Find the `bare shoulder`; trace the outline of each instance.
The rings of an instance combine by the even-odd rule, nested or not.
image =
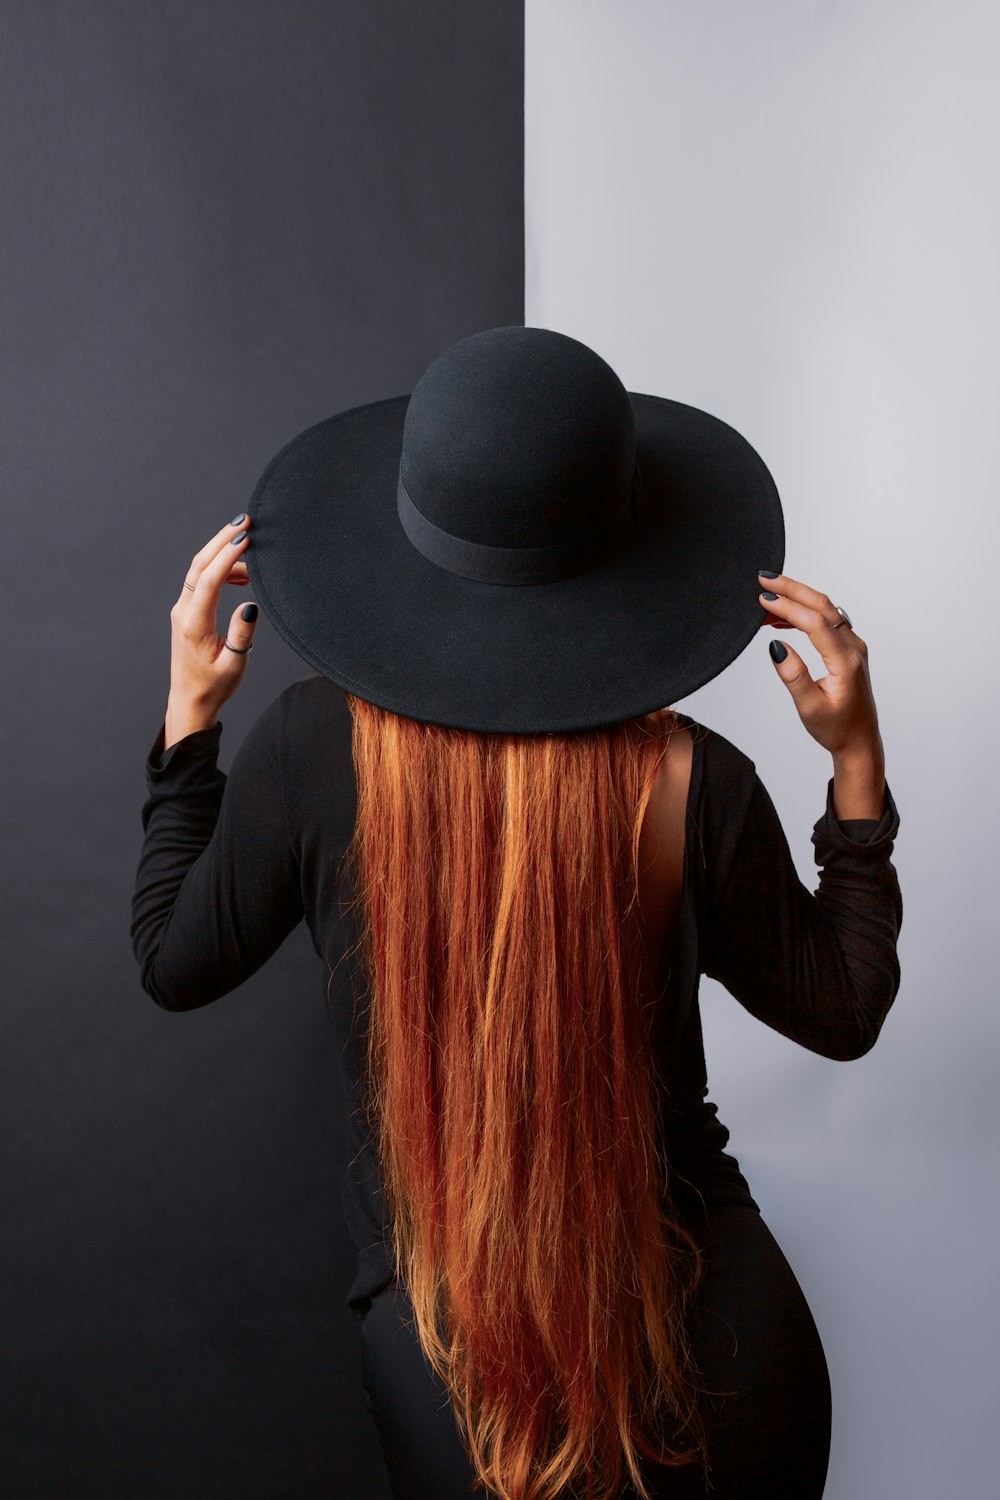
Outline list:
[[[669,737],[667,749],[660,764],[650,801],[650,807],[656,804],[654,815],[658,814],[660,819],[666,818],[668,827],[675,821],[678,811],[681,825],[683,824],[693,764],[694,737],[687,725],[678,724]]]
[[[670,883],[680,878],[684,852],[686,813],[693,763],[694,737],[688,726],[679,724],[669,737],[667,748],[660,763],[647,808],[641,835],[649,857],[658,870],[660,879]]]
[[[694,737],[688,726],[679,724],[671,734],[650,795],[639,838],[639,905],[645,937],[648,964],[655,982],[662,978],[661,969],[674,931],[682,887],[686,838],[686,812],[693,765]]]
[[[690,728],[678,718],[667,742],[667,750],[659,769],[668,778],[690,767],[693,757],[694,737]],[[670,713],[670,709],[663,709],[645,716],[651,720],[661,720]]]

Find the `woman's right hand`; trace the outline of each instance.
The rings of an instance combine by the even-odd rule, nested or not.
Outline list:
[[[868,646],[848,624],[838,625],[841,618],[828,596],[784,574],[770,580],[759,573],[763,588],[778,595],[773,601],[758,596],[770,615],[761,623],[803,630],[819,653],[827,669],[827,676],[814,680],[798,652],[788,645],[786,658],[775,665],[794,702],[802,722],[809,734],[835,757],[880,756],[883,751],[868,667]]]

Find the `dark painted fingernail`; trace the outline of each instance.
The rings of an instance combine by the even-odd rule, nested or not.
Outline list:
[[[249,534],[245,531],[238,534],[238,535],[231,539],[231,545],[239,545],[246,537]]]
[[[767,591],[763,591],[763,597],[768,600],[776,600],[779,596],[775,593]]]
[[[773,661],[779,663],[785,659],[788,653],[785,644],[778,640],[772,640],[769,644],[769,651]]]
[[[252,602],[246,604],[241,611],[241,617],[244,621],[251,622],[257,619],[258,611],[258,605]]]
[[[781,575],[770,570],[762,569],[759,572],[758,576],[772,579]]]
[[[230,524],[234,526],[240,525],[245,519],[245,513],[240,513],[231,520]]]

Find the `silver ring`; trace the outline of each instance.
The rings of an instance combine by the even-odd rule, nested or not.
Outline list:
[[[187,589],[194,591],[195,587],[186,582],[182,585]]]
[[[839,606],[833,606],[841,616],[841,620],[831,627],[837,629],[845,625],[852,627],[852,622],[849,616],[845,610]]]
[[[253,650],[253,642],[246,648],[236,648],[231,645],[226,637],[224,644],[227,648],[236,654],[246,654]]]

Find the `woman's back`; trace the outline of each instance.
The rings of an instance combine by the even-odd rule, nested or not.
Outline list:
[[[899,818],[888,787],[884,819],[840,823],[833,817],[832,788],[812,835],[817,862],[825,861],[815,897],[800,882],[779,819],[750,758],[723,735],[682,714],[654,788],[640,840],[640,899],[646,927],[647,975],[658,997],[652,1040],[675,1106],[669,1121],[679,1160],[726,1187],[727,1196],[753,1201],[733,1157],[723,1154],[729,1136],[709,1102],[697,996],[702,972],[719,980],[758,1018],[811,1050],[840,1059],[859,1055],[871,1045],[900,983],[895,945],[902,905],[890,856]],[[148,798],[142,814],[146,832],[133,901],[132,939],[145,990],[166,1010],[187,1010],[215,1001],[251,976],[303,916],[327,972],[326,1002],[348,1091],[350,1163],[342,1194],[345,1213],[359,1252],[359,1271],[346,1300],[357,1317],[389,1275],[384,1208],[364,1125],[354,1106],[364,1062],[364,1040],[353,1015],[361,977],[350,949],[356,939],[342,865],[355,825],[357,802],[351,755],[351,721],[343,691],[317,672],[288,685],[258,718],[235,754],[228,779],[216,766],[222,724],[186,738],[161,755],[162,735],[147,759]]]
[[[640,839],[640,902],[646,929],[647,978],[659,1000],[651,1038],[668,1086],[666,1133],[676,1199],[704,1244],[708,1265],[700,1348],[710,1380],[750,1383],[753,1401],[721,1403],[715,1443],[718,1497],[755,1491],[725,1488],[728,1457],[748,1476],[757,1468],[779,1496],[781,1471],[798,1500],[820,1495],[829,1412],[823,1352],[795,1278],[762,1221],[708,1093],[697,998],[700,973],[715,976],[761,1020],[825,1056],[854,1057],[871,1045],[898,986],[895,941],[902,905],[889,855],[899,818],[887,787],[884,819],[840,825],[832,814],[832,793],[812,835],[818,860],[826,861],[815,897],[799,881],[776,813],[749,757],[723,736],[682,714],[650,799]],[[365,1047],[353,1013],[359,975],[349,952],[356,935],[341,877],[357,813],[350,717],[342,690],[315,672],[286,688],[251,727],[226,778],[215,767],[221,726],[189,736],[161,756],[155,743],[147,765],[150,794],[142,813],[146,833],[133,902],[133,942],[147,992],[166,1009],[186,1009],[212,1002],[251,976],[303,916],[330,972],[327,1001],[345,1077],[349,1164],[341,1200],[358,1252],[358,1271],[346,1300],[365,1330],[366,1372],[383,1438],[398,1494],[438,1493],[435,1463],[463,1464],[460,1444],[443,1460],[428,1439],[432,1411],[447,1443],[459,1444],[437,1386],[428,1380],[425,1409],[396,1384],[406,1359],[397,1313],[405,1310],[405,1288],[394,1287],[389,1223],[375,1156],[358,1106]],[[679,1471],[661,1475],[664,1495],[698,1493]],[[789,1410],[798,1410],[798,1439],[788,1446]]]

